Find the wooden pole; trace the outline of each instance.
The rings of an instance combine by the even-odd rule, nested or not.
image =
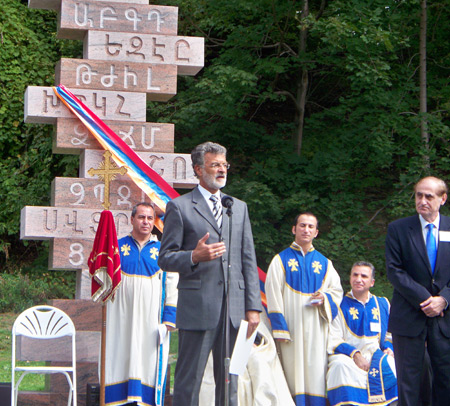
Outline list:
[[[105,364],[106,342],[106,303],[102,303],[102,319],[101,342],[101,353],[100,384],[100,406],[105,406]]]

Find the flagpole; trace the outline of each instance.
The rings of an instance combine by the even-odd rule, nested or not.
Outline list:
[[[100,406],[105,406],[105,365],[106,343],[106,314],[107,310],[106,307],[106,303],[102,303],[102,318],[101,341],[101,357],[100,380]]]
[[[228,252],[228,257],[227,280],[225,296],[226,297],[225,310],[225,350],[224,367],[225,377],[224,400],[224,405],[229,406],[230,402],[230,361],[231,363],[230,354],[230,290],[231,268],[231,250],[229,247]],[[223,207],[227,208],[226,213],[229,219],[229,230],[228,243],[231,248],[232,224],[232,211],[233,199],[229,196],[223,196],[221,202]]]
[[[91,292],[93,302],[102,302],[101,340],[99,365],[100,379],[99,402],[100,406],[105,406],[105,397],[106,345],[107,301],[114,298],[116,291],[121,284],[121,274],[120,257],[116,232],[113,215],[109,210],[103,210],[101,214],[95,237],[94,244],[88,260],[90,274],[92,279]]]

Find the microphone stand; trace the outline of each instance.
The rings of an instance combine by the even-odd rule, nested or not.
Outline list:
[[[226,201],[226,205],[227,209],[226,213],[229,219],[229,236],[228,241],[229,245],[228,250],[228,258],[227,281],[225,295],[226,295],[225,324],[225,357],[224,361],[225,375],[225,406],[229,406],[230,398],[230,372],[229,374],[230,366],[230,322],[229,318],[230,306],[230,298],[229,291],[230,287],[231,267],[231,249],[232,221],[232,206],[233,202],[230,198],[230,200]]]

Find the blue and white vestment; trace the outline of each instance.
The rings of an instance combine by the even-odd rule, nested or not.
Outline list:
[[[348,404],[357,405],[387,405],[397,399],[397,384],[395,374],[395,363],[393,357],[384,353],[383,350],[388,349],[393,350],[391,336],[387,331],[390,305],[386,298],[370,295],[367,303],[359,302],[350,292],[343,298],[338,317],[331,323],[328,349],[329,355],[329,366],[327,377],[328,398],[332,406]],[[354,354],[359,351],[371,364],[368,373],[357,366],[353,359]]]
[[[155,392],[159,347],[158,326],[162,323],[171,326],[175,326],[178,274],[174,273],[167,274],[162,272],[157,264],[160,247],[160,243],[153,234],[149,241],[142,247],[129,235],[119,240],[122,274],[122,282],[116,294],[114,302],[108,301],[107,306],[105,378],[105,405],[119,405],[136,402],[140,405],[155,405]]]
[[[305,255],[295,241],[291,246],[274,257],[269,267],[265,286],[268,308],[269,318],[271,322],[274,339],[287,339],[288,342],[280,342],[281,362],[289,388],[297,406],[326,406],[325,376],[327,367],[327,344],[329,324],[337,314],[339,304],[342,298],[342,289],[339,276],[333,266],[332,262],[312,247]],[[324,304],[318,307],[311,306],[311,296],[319,290],[324,296]]]

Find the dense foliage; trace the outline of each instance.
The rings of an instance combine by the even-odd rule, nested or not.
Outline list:
[[[352,262],[363,259],[373,262],[382,275],[384,271],[383,246],[387,222],[414,212],[412,185],[419,177],[429,173],[448,179],[449,148],[450,43],[447,32],[450,11],[443,0],[429,1],[427,47],[429,144],[424,144],[420,132],[419,95],[419,0],[311,0],[307,2],[290,0],[167,0],[155,4],[179,6],[179,35],[204,36],[206,43],[205,68],[195,77],[178,77],[178,95],[166,103],[149,103],[147,121],[171,122],[176,125],[176,151],[188,152],[199,142],[211,140],[227,145],[232,166],[226,191],[248,202],[259,263],[264,270],[273,255],[291,241],[291,221],[299,210],[311,210],[319,216],[321,233],[315,245],[332,259],[344,279]],[[51,130],[49,126],[27,125],[23,122],[23,94],[27,85],[48,85],[52,83],[55,65],[60,56],[79,57],[80,45],[75,41],[57,41],[56,36],[56,13],[27,9],[24,1],[0,0],[2,12],[0,16],[1,51],[0,56],[0,120],[0,248],[4,251],[0,263],[10,264],[16,252],[24,252],[18,238],[20,208],[26,204],[43,205],[49,203],[49,184],[54,176],[76,176],[77,161],[73,158],[51,155]],[[296,148],[300,132],[302,136],[300,153]]]
[[[47,304],[49,300],[54,299],[67,298],[74,299],[73,284],[68,283],[67,279],[71,280],[70,275],[59,274],[55,278],[55,274],[45,273],[40,275],[17,273],[13,274],[5,273],[0,273],[0,313],[10,312],[19,313],[32,306]],[[69,291],[69,287],[72,287],[72,291]]]

